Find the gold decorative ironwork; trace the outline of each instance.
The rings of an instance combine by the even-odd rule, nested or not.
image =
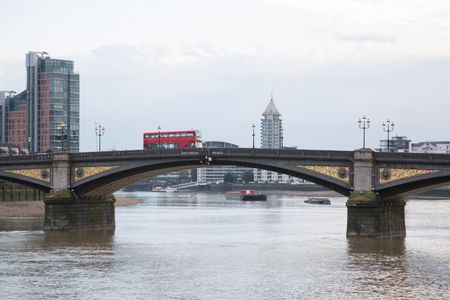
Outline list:
[[[349,171],[349,167],[335,166],[310,165],[297,165],[297,167],[309,170],[319,174],[323,175],[348,183],[350,182]]]
[[[22,176],[27,177],[41,181],[48,183],[50,183],[51,179],[50,173],[50,169],[46,168],[42,169],[22,169],[4,170],[2,171]]]
[[[420,176],[429,174],[437,172],[439,172],[439,170],[433,169],[422,169],[402,168],[398,168],[394,169],[388,168],[380,168],[379,171],[379,184],[383,184],[411,177]]]
[[[114,165],[112,166],[103,166],[83,167],[79,167],[75,169],[75,181],[78,181],[97,174],[105,172],[118,167],[119,166]]]

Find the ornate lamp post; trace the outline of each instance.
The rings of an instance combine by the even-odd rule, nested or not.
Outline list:
[[[365,149],[365,132],[370,126],[370,119],[368,118],[364,115],[363,118],[359,118],[358,121],[359,128],[363,130],[363,149]]]
[[[101,149],[101,138],[105,133],[105,128],[100,124],[99,124],[95,126],[95,132],[96,136],[98,136],[99,147],[98,150],[100,153]]]
[[[255,147],[255,124],[253,124],[252,127],[252,134],[253,146],[253,150]]]
[[[162,148],[161,147],[161,132],[160,134],[161,130],[161,128],[162,127],[158,126],[158,149]]]
[[[382,125],[384,132],[387,132],[387,151],[390,152],[390,131],[391,133],[394,129],[394,122],[391,122],[388,118],[387,121],[382,123]]]
[[[64,122],[62,123],[57,125],[57,130],[60,131],[61,137],[61,151],[64,151],[64,132],[67,127],[67,126]]]

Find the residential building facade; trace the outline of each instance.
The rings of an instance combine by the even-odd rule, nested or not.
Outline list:
[[[450,153],[450,141],[429,141],[425,142],[411,143],[411,152],[414,153],[441,153],[443,154]]]

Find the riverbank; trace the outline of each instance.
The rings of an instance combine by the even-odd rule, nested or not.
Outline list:
[[[0,202],[0,219],[17,218],[37,218],[44,217],[45,211],[45,206],[44,202],[40,201],[10,201],[6,202]],[[115,207],[134,205],[139,204],[144,201],[140,199],[117,196],[116,197]]]

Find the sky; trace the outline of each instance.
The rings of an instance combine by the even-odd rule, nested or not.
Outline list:
[[[162,130],[197,129],[202,132],[203,140],[221,140],[247,147],[252,145],[252,124],[256,124],[258,147],[261,115],[273,94],[275,103],[282,115],[284,127],[284,145],[307,149],[353,150],[362,146],[362,133],[356,121],[365,114],[372,122],[367,132],[367,146],[377,148],[380,140],[386,137],[381,125],[388,118],[395,122],[394,135],[408,136],[413,142],[450,139],[450,1],[444,0],[153,0],[102,1],[86,0],[71,1],[61,0],[0,0],[0,90],[24,91],[26,82],[25,55],[28,51],[47,51],[52,58],[72,59],[80,76],[80,151],[96,150],[95,122],[100,123],[107,129],[102,141],[102,149],[142,149],[142,132]]]

